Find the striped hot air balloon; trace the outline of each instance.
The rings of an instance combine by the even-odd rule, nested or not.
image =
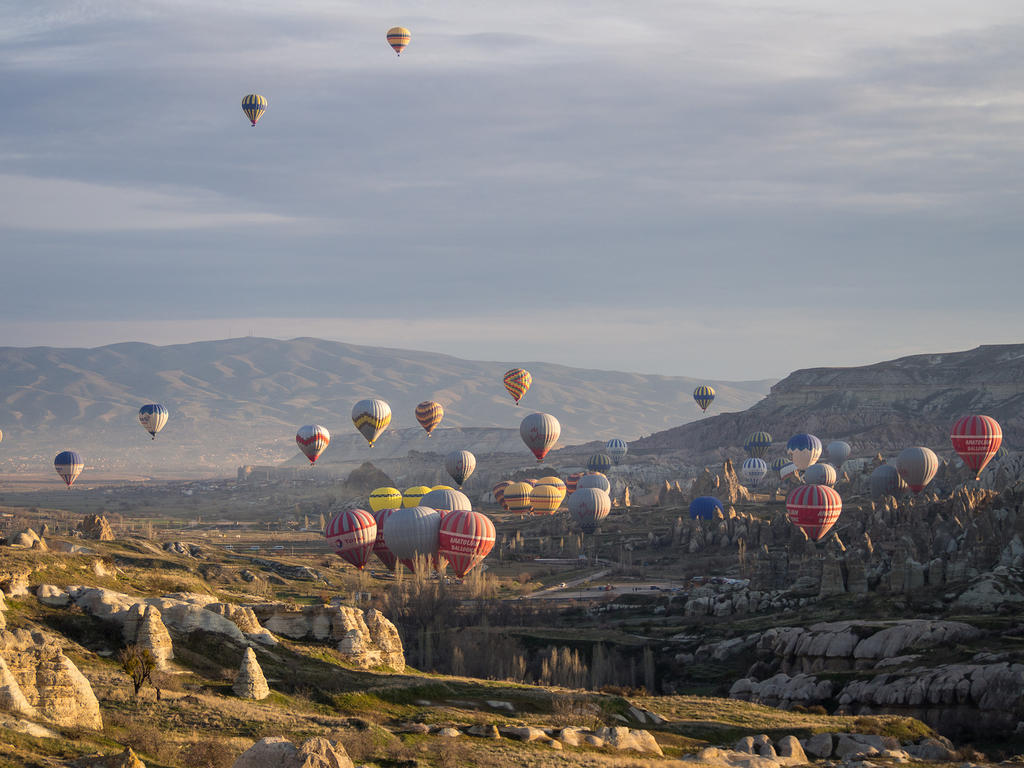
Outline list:
[[[446,457],[444,464],[446,470],[460,488],[476,469],[476,458],[471,452],[464,450],[451,451]]]
[[[439,555],[449,562],[458,578],[464,578],[468,572],[482,562],[492,549],[495,542],[495,528],[491,520],[481,513],[469,510],[458,510],[446,515],[441,522],[439,533]]]
[[[931,482],[938,470],[939,463],[938,458],[932,450],[923,446],[906,447],[897,457],[896,462],[897,471],[907,484],[912,492],[918,493]]]
[[[798,468],[791,462],[787,462],[779,471],[780,479],[784,481],[788,480],[798,482],[800,481],[800,476]]]
[[[771,447],[772,443],[772,436],[768,433],[764,431],[757,431],[749,435],[746,439],[743,446],[750,457],[757,458],[764,458]]]
[[[851,453],[851,446],[846,441],[836,440],[829,443],[826,448],[825,452],[830,462],[838,471],[849,457]]]
[[[437,562],[441,514],[437,511],[421,505],[394,511],[384,522],[384,540],[387,547],[397,559],[411,571],[415,571],[417,557],[425,557],[431,562]]]
[[[318,425],[303,425],[296,433],[296,442],[301,452],[307,457],[313,465],[329,444],[330,440],[330,433],[325,427]]]
[[[577,484],[577,490],[588,488],[598,488],[606,493],[610,493],[611,486],[607,476],[600,472],[586,472],[579,480]]]
[[[424,429],[429,437],[434,429],[439,425],[444,416],[444,408],[439,402],[427,400],[420,403],[416,406],[415,412],[415,416],[418,422]]]
[[[801,471],[813,464],[820,458],[822,451],[822,445],[820,439],[813,435],[801,433],[790,438],[786,446],[786,450],[791,462]]]
[[[541,478],[534,484],[534,488],[543,485],[549,485],[555,487],[561,491],[564,497],[566,490],[566,483],[556,476],[547,476]]]
[[[810,466],[805,470],[803,475],[804,483],[810,485],[826,485],[830,487],[834,486],[837,479],[837,471],[832,465],[825,463],[818,462]]]
[[[781,473],[781,470],[791,463],[788,458],[780,457],[776,457],[769,462],[769,468],[777,473]]]
[[[341,511],[331,519],[325,532],[325,537],[336,553],[359,570],[365,568],[377,540],[377,523],[373,513],[360,509],[349,509]]]
[[[380,435],[390,423],[392,415],[391,408],[385,401],[378,399],[365,399],[358,402],[353,408],[351,416],[354,425],[372,447]]]
[[[372,552],[388,570],[394,571],[397,563],[397,559],[391,551],[387,548],[383,533],[384,524],[388,517],[396,511],[396,509],[382,509],[375,512],[374,515],[377,526],[377,532]]]
[[[513,398],[517,406],[525,394],[529,389],[532,383],[532,376],[527,370],[520,368],[514,368],[505,372],[503,379],[505,388]]]
[[[247,94],[242,101],[242,109],[247,118],[251,121],[253,128],[265,112],[268,106],[268,101],[264,96],[257,94]]]
[[[507,510],[504,500],[504,492],[507,487],[512,484],[512,481],[504,480],[495,485],[492,490],[495,500],[502,508]]]
[[[534,514],[545,515],[553,514],[558,508],[565,496],[565,491],[553,485],[539,484],[531,491],[530,500],[532,510]]]
[[[607,441],[605,448],[607,453],[612,459],[615,465],[619,465],[628,452],[628,444],[623,440],[619,438],[614,438]]]
[[[375,513],[385,509],[392,509],[402,507],[403,496],[402,492],[396,488],[392,487],[381,487],[371,491],[368,499],[371,510]]]
[[[842,498],[833,488],[823,485],[801,485],[791,491],[786,498],[787,516],[790,522],[804,530],[812,541],[820,541],[834,525],[842,512]]]
[[[750,457],[745,460],[741,467],[741,476],[745,485],[756,488],[768,473],[768,465],[762,458]]]
[[[396,26],[389,29],[387,33],[387,41],[399,57],[411,40],[411,34],[408,29],[400,26]]]
[[[440,511],[457,511],[472,510],[472,505],[469,498],[463,492],[452,489],[435,489],[424,495],[420,501],[419,506],[425,506]]]
[[[601,521],[607,517],[611,509],[611,501],[609,495],[601,489],[595,488],[579,488],[570,496],[568,504],[570,514],[575,520],[584,534],[591,534],[595,532]]]
[[[572,494],[577,490],[578,484],[584,473],[572,473],[567,476],[566,481],[566,488],[567,494]]]
[[[560,435],[560,424],[554,416],[544,413],[533,413],[522,420],[520,430],[521,436],[524,442],[540,463],[557,442]]]
[[[889,464],[882,464],[873,471],[869,479],[869,485],[871,496],[876,499],[880,499],[886,496],[895,496],[907,490],[908,486],[895,467]]]
[[[597,453],[590,456],[586,466],[589,471],[596,472],[607,473],[613,465],[612,457],[604,453]]]
[[[981,472],[998,451],[1002,443],[1002,434],[1000,424],[994,419],[984,415],[969,415],[958,419],[951,430],[951,440],[954,449],[969,468],[975,472],[977,481]]]
[[[62,451],[55,458],[54,463],[55,469],[65,482],[69,489],[84,469],[84,463],[81,456],[77,452],[71,451]]]
[[[141,424],[146,431],[150,433],[155,441],[155,435],[163,429],[167,422],[169,417],[169,412],[167,408],[161,404],[146,404],[140,408],[138,417]]]
[[[705,385],[701,385],[694,390],[693,397],[704,413],[715,399],[715,392],[712,387]]]
[[[514,482],[505,488],[503,499],[506,509],[511,512],[521,514],[529,514],[532,510],[531,496],[534,488],[526,482]]]
[[[418,506],[422,497],[432,490],[429,486],[418,485],[406,489],[403,494],[402,505],[403,508],[410,508]]]

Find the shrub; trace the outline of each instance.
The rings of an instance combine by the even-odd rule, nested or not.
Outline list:
[[[233,763],[236,756],[231,748],[221,740],[213,739],[203,739],[187,743],[182,749],[181,753],[184,764],[192,768],[229,768]]]

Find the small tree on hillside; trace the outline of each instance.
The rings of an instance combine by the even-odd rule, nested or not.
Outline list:
[[[150,651],[133,644],[127,646],[118,653],[118,660],[122,669],[131,680],[134,688],[134,695],[137,696],[143,685],[148,681],[152,684],[152,675],[156,668],[156,659]]]

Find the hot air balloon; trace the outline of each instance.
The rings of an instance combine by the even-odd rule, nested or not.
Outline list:
[[[551,485],[538,484],[532,491],[530,497],[530,501],[533,513],[546,515],[554,513],[558,508],[565,496],[565,491],[555,486]]]
[[[423,427],[429,437],[434,428],[438,426],[442,420],[444,415],[444,410],[442,405],[435,401],[425,401],[418,404],[415,410],[415,416],[420,425]]]
[[[522,482],[514,482],[507,486],[504,490],[503,502],[507,510],[514,513],[523,514],[529,514],[532,510],[531,496],[534,489],[528,483]]]
[[[330,435],[327,429],[319,425],[304,425],[298,429],[295,439],[299,449],[308,459],[313,465],[330,442]]]
[[[541,463],[551,448],[557,443],[560,433],[560,424],[554,416],[544,413],[534,413],[529,415],[521,421],[520,433],[524,442],[537,458],[538,463]]]
[[[724,514],[724,508],[721,501],[714,497],[708,496],[702,496],[694,499],[689,506],[689,512],[691,519],[713,520],[717,511]]]
[[[602,472],[588,472],[581,477],[577,484],[577,490],[588,488],[598,488],[606,493],[610,493],[611,486],[607,477]]]
[[[619,438],[614,438],[607,441],[605,448],[607,453],[612,459],[615,465],[619,465],[628,452],[628,446],[625,441]]]
[[[837,440],[829,443],[826,449],[826,453],[831,464],[838,470],[849,457],[851,452],[851,447],[847,442]]]
[[[583,477],[583,473],[572,473],[566,477],[566,488],[567,494],[571,494],[577,490],[579,480]]]
[[[167,423],[169,416],[169,412],[167,408],[160,404],[146,404],[140,408],[138,417],[141,424],[146,431],[150,433],[155,441],[155,436]]]
[[[834,486],[837,479],[837,471],[832,465],[825,463],[818,462],[808,467],[803,474],[804,483],[808,485],[826,485],[830,487]]]
[[[761,458],[752,457],[745,460],[741,467],[741,475],[744,483],[752,487],[756,488],[768,473],[768,464]]]
[[[562,494],[564,498],[566,491],[566,483],[556,476],[545,476],[547,477],[540,478],[534,486],[534,488],[544,485],[549,485],[558,489]]]
[[[607,517],[611,509],[611,500],[607,493],[597,488],[578,488],[570,497],[568,503],[569,511],[584,534],[593,534],[600,522]]]
[[[460,491],[452,489],[432,490],[423,496],[418,506],[425,506],[439,511],[457,511],[472,510],[472,505],[469,498]]]
[[[457,484],[460,488],[464,483],[472,474],[476,467],[476,458],[471,452],[464,450],[457,450],[449,453],[445,459],[445,469]]]
[[[382,509],[375,512],[375,519],[377,527],[377,531],[372,551],[386,568],[391,571],[395,570],[397,559],[393,553],[387,548],[383,532],[385,522],[397,509]]]
[[[772,438],[770,434],[764,431],[758,431],[750,434],[746,439],[743,446],[749,456],[756,458],[764,458],[772,444]]]
[[[769,461],[769,468],[774,471],[780,473],[783,468],[787,466],[790,462],[788,458],[778,457]]]
[[[375,513],[385,509],[394,509],[402,506],[403,496],[402,492],[396,488],[390,487],[380,487],[372,491],[369,496],[369,503],[371,510]]]
[[[528,484],[532,487],[534,487],[539,483],[538,479],[532,478],[527,478],[522,481]]]
[[[876,499],[880,499],[886,496],[895,496],[907,490],[907,486],[895,467],[889,464],[881,464],[870,474],[869,483],[871,496]]]
[[[266,111],[268,104],[267,99],[261,95],[257,94],[247,94],[242,101],[242,109],[246,116],[251,122],[254,128],[256,124]]]
[[[787,516],[790,522],[804,530],[812,541],[820,541],[834,525],[842,512],[842,498],[833,488],[823,485],[805,485],[793,489],[786,498]]]
[[[445,558],[451,565],[457,577],[462,578],[488,555],[495,543],[495,528],[491,520],[481,513],[467,510],[458,510],[444,517],[439,530],[439,555]]]
[[[449,490],[456,490],[452,487],[447,485],[440,484],[442,485],[431,486],[430,491]]]
[[[402,505],[403,508],[410,508],[418,506],[422,497],[431,491],[430,487],[418,485],[406,489],[403,494]]]
[[[713,388],[707,385],[703,385],[698,387],[694,390],[693,397],[704,413],[707,409],[711,405],[715,398],[715,392]]]
[[[359,570],[363,570],[373,551],[377,536],[377,520],[370,512],[360,509],[349,509],[340,512],[331,519],[325,531],[325,537],[336,553]]]
[[[384,521],[384,540],[387,547],[410,571],[415,571],[415,561],[418,555],[436,562],[438,551],[441,516],[438,511],[424,506],[416,506],[397,510]]]
[[[897,471],[914,493],[919,493],[934,477],[937,472],[939,464],[937,455],[930,449],[922,446],[907,447],[899,454],[896,460]]]
[[[408,29],[400,26],[396,26],[388,30],[387,35],[387,42],[394,50],[399,57],[411,40],[411,34]]]
[[[607,473],[611,468],[613,464],[611,457],[603,453],[596,453],[589,457],[586,465],[588,470],[592,472],[596,472]]]
[[[379,399],[365,399],[358,402],[353,408],[351,416],[353,423],[358,431],[363,435],[371,447],[380,435],[387,427],[391,420],[391,409],[387,403]]]
[[[492,490],[495,500],[502,508],[507,509],[504,502],[504,491],[508,486],[512,484],[512,481],[504,480],[495,485]]]
[[[514,368],[507,371],[504,375],[503,379],[505,388],[513,398],[517,406],[525,394],[529,389],[532,383],[532,376],[527,370],[520,368]]]
[[[62,477],[69,488],[84,469],[84,463],[81,456],[77,452],[71,451],[63,451],[55,457],[54,464],[57,473]]]
[[[786,450],[791,460],[799,471],[803,471],[818,460],[822,451],[821,441],[816,436],[804,433],[792,436],[787,443]]]
[[[799,471],[794,463],[789,462],[779,470],[780,479],[784,481],[788,480],[799,481]]]
[[[951,430],[951,440],[954,449],[969,468],[975,472],[977,481],[981,472],[998,451],[1002,442],[1002,434],[1000,425],[995,419],[982,415],[969,415],[958,419]]]

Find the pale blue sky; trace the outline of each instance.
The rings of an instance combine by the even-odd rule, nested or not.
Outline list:
[[[909,353],[1021,340],[1022,166],[1024,162],[1024,11],[1019,2],[752,0],[597,2],[109,2],[74,1],[0,5],[0,229],[4,266],[0,345],[92,345],[128,339],[159,343],[239,335],[314,336],[490,359],[542,359],[594,367],[738,379],[778,377],[797,367],[868,362]],[[238,102],[252,90],[267,96],[270,108],[256,129],[249,128]],[[395,23],[410,27],[414,40],[398,61],[383,35]]]

